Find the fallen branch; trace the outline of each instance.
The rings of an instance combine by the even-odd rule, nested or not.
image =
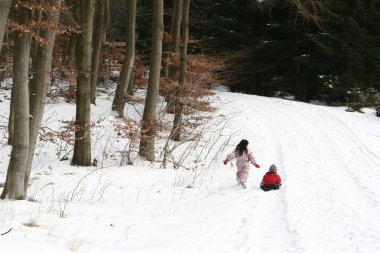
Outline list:
[[[1,234],[0,235],[2,236],[8,234],[12,229],[11,227],[8,231]]]

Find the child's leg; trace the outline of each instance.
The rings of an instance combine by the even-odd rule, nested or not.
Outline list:
[[[247,179],[249,175],[249,164],[247,164],[242,167],[238,168],[238,170],[236,174],[237,178],[238,183],[239,182],[246,183],[247,181]]]
[[[241,167],[237,167],[236,178],[236,179],[238,183],[238,186],[240,184],[240,180],[242,172],[242,168]]]

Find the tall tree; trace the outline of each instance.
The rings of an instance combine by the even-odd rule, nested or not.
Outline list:
[[[74,61],[74,60],[76,57],[76,45],[78,40],[78,36],[80,36],[76,33],[71,33],[70,35],[70,39],[68,47],[69,53],[69,61]],[[71,4],[71,10],[74,21],[75,21],[78,25],[80,16],[79,1],[74,0]]]
[[[184,0],[183,3],[182,26],[181,40],[180,47],[180,70],[179,83],[179,87],[176,93],[174,106],[175,108],[175,112],[172,130],[171,135],[170,135],[172,139],[178,141],[180,138],[182,125],[183,107],[183,100],[182,102],[183,93],[186,83],[187,58],[187,51],[189,32],[189,12],[190,0]]]
[[[124,110],[125,104],[125,98],[132,75],[135,58],[135,40],[136,12],[136,0],[127,0],[127,24],[126,47],[126,52],[125,59],[120,75],[119,83],[118,83],[113,104],[112,109],[117,112],[119,117],[123,117]]]
[[[1,0],[0,3],[0,53],[1,51],[3,40],[4,35],[7,22],[11,4],[12,0]]]
[[[9,13],[12,0],[3,0],[1,1],[0,2],[0,56],[5,32],[6,27]],[[9,115],[8,134],[8,144],[12,144],[13,139],[14,121],[13,101],[11,98],[11,103]]]
[[[53,48],[55,40],[55,36],[56,32],[52,30],[44,30],[42,27],[40,35],[45,41],[46,39],[47,44],[39,44],[33,60],[33,66],[32,70],[33,74],[33,78],[30,83],[30,116],[31,114],[29,129],[29,152],[25,176],[25,182],[24,186],[26,190],[30,175],[38,135],[44,111],[47,92],[50,82],[52,59]],[[52,7],[55,7],[55,11],[52,10],[47,13],[43,13],[43,20],[51,24],[57,25],[59,20],[59,11],[62,0],[52,0],[48,1],[44,0],[47,5],[49,1]]]
[[[172,46],[174,52],[179,52],[180,43],[181,37],[181,27],[183,15],[183,1],[185,0],[178,0],[176,6],[174,20],[172,30],[173,41]]]
[[[170,55],[174,56],[175,58],[179,53],[180,49],[181,33],[181,28],[183,13],[183,1],[185,0],[178,0],[176,4],[175,5],[175,9],[173,22],[171,27],[172,37],[172,43],[170,43],[169,47]],[[169,77],[172,79],[176,79],[178,80],[177,74],[179,69],[175,64],[170,64],[169,67]]]
[[[13,141],[14,127],[14,99],[11,98],[16,96],[13,95],[13,88],[12,91],[10,103],[9,119],[8,122],[8,142],[6,142],[10,145],[12,145]]]
[[[183,0],[172,0],[172,8],[170,16],[170,23],[169,32],[171,36],[171,40],[169,41],[165,41],[165,51],[164,56],[165,54],[164,67],[164,75],[165,77],[169,77],[170,66],[170,58],[172,57],[173,45],[175,44],[174,41],[179,42],[179,33],[181,21],[180,18],[182,17],[182,13],[178,13],[182,11],[182,7],[178,8],[177,6],[182,3]]]
[[[170,26],[169,31],[172,36],[174,29],[175,19],[177,8],[177,6],[178,0],[172,0],[172,7],[170,19]]]
[[[153,3],[152,35],[152,42],[150,58],[150,73],[149,78],[146,98],[142,122],[141,123],[141,135],[139,151],[140,155],[150,161],[155,161],[154,146],[155,139],[156,109],[160,80],[160,72],[162,55],[163,23],[163,18],[164,0],[154,0]]]
[[[5,186],[1,195],[2,199],[8,196],[11,199],[25,199],[26,193],[24,182],[29,149],[29,101],[28,78],[30,51],[31,35],[29,31],[16,31],[14,50],[13,69],[13,77],[12,98],[14,105],[14,124],[18,127],[14,129],[12,150],[6,178]],[[16,21],[22,26],[27,26],[31,21],[31,11],[21,5],[16,8]],[[29,0],[20,1],[21,4],[28,4]]]
[[[96,20],[94,29],[93,44],[94,44],[93,49],[92,65],[91,78],[91,103],[96,104],[95,99],[96,101],[96,88],[98,84],[99,69],[101,61],[101,57],[105,42],[106,42],[106,36],[109,23],[110,15],[109,0],[98,0],[96,11]]]
[[[81,14],[78,18],[81,32],[78,36],[76,47],[76,58],[78,75],[77,76],[76,107],[76,124],[77,128],[75,134],[74,152],[72,162],[73,164],[81,166],[91,166],[91,138],[90,123],[91,89],[91,60],[93,20],[96,0],[78,0],[77,3],[79,7],[79,11]]]

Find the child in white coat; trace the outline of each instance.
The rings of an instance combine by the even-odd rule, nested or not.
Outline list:
[[[254,156],[253,155],[252,151],[247,148],[249,142],[244,139],[240,141],[240,142],[236,147],[234,151],[227,155],[226,159],[224,161],[225,166],[230,160],[236,159],[237,161],[237,168],[236,179],[239,184],[244,188],[246,188],[246,184],[249,174],[249,166],[250,168],[249,162],[253,164],[256,168],[260,168],[260,165],[257,164]]]

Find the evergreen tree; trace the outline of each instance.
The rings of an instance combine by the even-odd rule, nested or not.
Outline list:
[[[221,52],[239,50],[247,52],[244,56],[230,61],[231,73],[235,73],[233,89],[241,89],[249,93],[272,96],[277,91],[292,93],[297,99],[306,101],[317,98],[325,99],[329,102],[346,102],[348,97],[348,91],[355,87],[364,91],[369,88],[379,89],[380,73],[380,48],[378,44],[380,32],[380,1],[372,0],[339,0],[323,1],[325,9],[318,24],[294,11],[293,2],[279,0],[256,2],[242,1],[217,1],[210,10],[208,22],[206,22],[208,35],[204,40],[209,48],[206,52]]]
[[[349,94],[349,96],[347,105],[348,107],[346,111],[353,112],[362,112],[362,110],[365,105],[365,97],[363,93],[360,89],[360,88],[357,87],[352,89],[348,92]]]

